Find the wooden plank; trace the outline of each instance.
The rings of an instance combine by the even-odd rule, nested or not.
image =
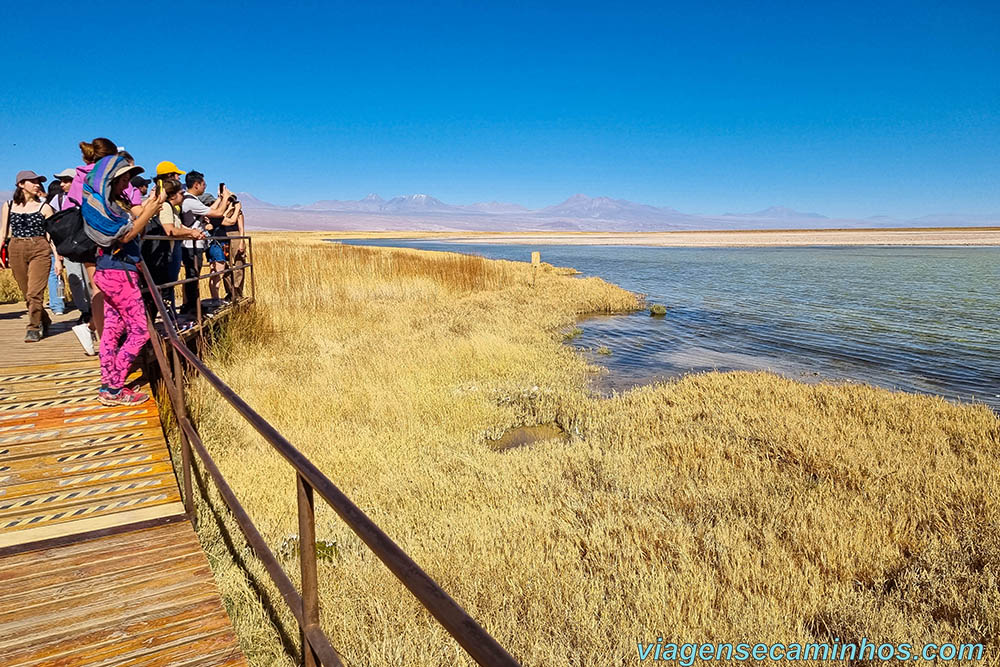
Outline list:
[[[8,531],[0,532],[0,548],[45,540],[64,535],[68,532],[85,533],[110,527],[127,525],[151,519],[172,516],[181,516],[185,514],[183,504],[176,502],[169,502],[133,509],[128,509],[99,516],[82,518],[74,521],[70,527],[60,523],[52,523],[16,531]]]
[[[143,430],[135,430],[127,429],[114,433],[82,438],[69,439],[60,441],[42,441],[0,446],[0,461],[10,460],[50,452],[70,452],[84,450],[96,447],[114,446],[129,443],[150,440],[161,443],[163,433],[154,428]],[[0,465],[7,465],[1,461]]]
[[[182,633],[197,635],[201,623],[214,630],[217,624],[227,621],[217,613],[219,602],[213,595],[203,600],[177,607],[165,607],[134,615],[125,624],[115,623],[84,631],[75,629],[68,632],[59,632],[32,638],[30,642],[22,641],[15,647],[3,650],[3,658],[11,664],[28,665],[52,664],[54,660],[67,657],[75,652],[86,651],[87,658],[93,663],[100,659],[125,653],[134,647],[150,648],[156,646],[158,636],[160,645],[170,642],[171,636]]]
[[[176,646],[162,649],[154,654],[128,658],[111,662],[108,666],[123,667],[137,665],[143,665],[149,667],[184,667],[196,665],[203,667],[215,667],[219,665],[230,664],[233,659],[239,657],[239,650],[231,629],[227,629],[216,634]]]
[[[96,503],[123,496],[132,493],[148,493],[152,491],[168,491],[170,496],[176,496],[177,491],[171,477],[166,474],[156,474],[144,477],[117,480],[107,483],[71,489],[45,489],[43,493],[37,493],[13,496],[0,497],[0,526],[4,525],[9,518],[26,513],[50,512],[64,509],[84,503]]]
[[[51,587],[60,585],[67,577],[77,581],[97,577],[106,577],[108,571],[123,573],[144,568],[159,561],[168,562],[177,557],[201,552],[195,545],[164,542],[154,543],[134,552],[106,551],[96,555],[91,554],[47,562],[44,571],[39,571],[37,560],[19,569],[9,569],[4,571],[4,584],[0,591],[0,605],[7,605],[13,596],[33,591],[41,593]]]
[[[81,483],[99,480],[101,475],[111,477],[113,472],[123,468],[136,469],[169,460],[169,454],[163,447],[152,451],[126,452],[107,458],[86,461],[58,462],[58,457],[48,456],[37,459],[25,458],[5,462],[0,468],[0,486],[6,486],[28,482],[46,480],[56,480],[59,486],[66,486],[58,480],[73,479]]]
[[[16,545],[0,548],[0,558],[4,559],[27,553],[36,553],[46,549],[77,545],[82,541],[108,538],[125,533],[159,527],[188,520],[188,516],[184,514],[176,514],[171,516],[149,518],[130,523],[74,533],[65,533],[54,537]]]
[[[78,614],[73,608],[57,612],[53,617],[39,616],[36,624],[23,624],[17,633],[0,638],[0,658],[27,644],[42,644],[49,636],[58,640],[59,636],[70,635],[80,637],[109,628],[117,629],[120,639],[124,638],[123,628],[132,623],[140,623],[165,616],[182,614],[184,610],[210,602],[220,607],[217,591],[211,587],[188,586],[187,588],[170,591],[154,588],[144,597],[116,600],[108,599],[102,604]],[[157,595],[157,591],[164,594],[162,598]]]
[[[185,572],[197,570],[206,566],[202,552],[183,549],[178,553],[158,552],[161,559],[158,563],[150,563],[147,558],[140,559],[138,554],[133,555],[134,568],[116,561],[104,561],[116,565],[113,578],[108,577],[107,571],[90,572],[90,576],[84,576],[85,569],[78,568],[71,579],[65,579],[65,571],[53,581],[51,575],[45,584],[14,592],[5,591],[0,597],[5,607],[35,614],[31,611],[37,604],[38,600],[56,599],[60,602],[76,606],[76,600],[92,594],[99,588],[99,595],[106,596],[123,587],[139,584],[148,585],[151,578],[166,576],[181,578]],[[40,583],[46,580],[39,578]]]
[[[190,544],[197,548],[199,544],[195,538],[188,539],[185,532],[177,532],[173,526],[159,526],[150,528],[117,534],[112,536],[85,539],[75,542],[71,551],[65,546],[56,546],[39,549],[32,552],[8,556],[0,559],[0,580],[17,579],[19,571],[26,573],[30,567],[37,571],[37,562],[44,561],[53,564],[53,569],[64,566],[72,567],[74,563],[100,559],[106,556],[124,553],[129,553],[147,548],[151,544],[166,544],[181,543]]]

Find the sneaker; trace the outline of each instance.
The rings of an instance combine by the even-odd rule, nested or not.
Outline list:
[[[118,394],[118,398],[122,404],[131,405],[135,405],[143,403],[149,400],[150,396],[145,393],[136,391],[128,387],[123,387]]]
[[[135,405],[143,403],[149,399],[149,395],[141,392],[137,392],[129,388],[125,387],[115,392],[109,388],[101,389],[98,394],[98,398],[99,402],[106,406],[127,405]]]
[[[77,337],[87,356],[93,356],[97,354],[94,344],[94,336],[88,324],[82,323],[72,327],[72,331]]]
[[[42,331],[38,329],[28,329],[26,333],[24,340],[25,343],[35,343],[40,341],[42,337]]]

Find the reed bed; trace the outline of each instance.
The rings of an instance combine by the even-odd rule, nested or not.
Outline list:
[[[806,385],[764,373],[708,373],[601,399],[590,388],[597,369],[560,341],[580,314],[636,309],[637,297],[599,280],[574,278],[570,271],[437,253],[300,243],[265,237],[255,242],[259,306],[236,318],[212,348],[211,366],[311,459],[525,665],[617,665],[637,662],[636,642],[845,641],[982,642],[993,661],[1000,631],[1000,422],[988,408],[854,385]],[[321,506],[317,515],[322,623],[348,665],[470,665],[466,655],[332,512]],[[196,382],[191,393],[192,408],[205,440],[246,507],[293,578],[297,577],[294,474],[215,394]],[[199,531],[245,651],[255,665],[294,664],[282,644],[298,641],[296,627],[209,486],[199,509]],[[551,441],[499,452],[493,442],[511,427],[555,422],[570,434],[569,442]]]
[[[11,303],[16,303],[23,300],[22,295],[13,276],[13,272],[9,270],[0,270],[0,303],[6,304]]]

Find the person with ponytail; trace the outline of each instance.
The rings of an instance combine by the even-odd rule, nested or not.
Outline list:
[[[149,396],[124,386],[136,356],[149,338],[145,309],[140,286],[138,265],[142,260],[138,238],[148,223],[160,210],[167,197],[162,188],[141,207],[133,207],[124,194],[131,178],[144,169],[130,165],[117,153],[97,160],[86,179],[83,190],[82,214],[88,235],[98,245],[94,282],[104,295],[104,328],[99,351],[102,384],[97,398],[103,405],[132,405],[145,402]],[[133,221],[131,210],[138,213]]]
[[[63,210],[82,205],[84,184],[97,161],[108,156],[116,156],[119,150],[116,144],[108,138],[99,137],[90,142],[80,141],[79,146],[84,164],[77,167],[74,177],[63,203]],[[104,295],[94,281],[96,266],[95,262],[84,262],[83,266],[87,274],[90,285],[90,296],[91,302],[89,323],[96,343],[97,339],[102,335],[104,324]]]
[[[99,137],[90,142],[80,142],[79,145],[84,163],[76,168],[76,173],[70,187],[63,205],[64,209],[82,205],[84,182],[98,160],[108,156],[117,155],[118,151],[117,145],[108,138]]]

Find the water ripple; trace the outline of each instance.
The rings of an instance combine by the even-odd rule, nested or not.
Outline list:
[[[585,275],[596,275],[669,306],[666,318],[650,318],[646,313],[586,318],[580,325],[584,333],[573,342],[584,351],[606,346],[612,354],[593,358],[611,372],[602,380],[606,389],[622,389],[650,381],[703,370],[770,370],[797,378],[860,381],[899,390],[938,394],[953,399],[981,401],[1000,411],[1000,337],[994,324],[1000,307],[1000,248],[937,247],[753,248],[670,248],[587,246],[518,246],[401,241],[351,242],[356,244],[401,246],[471,253],[497,259],[529,260],[531,250],[541,250],[544,262],[577,268]]]

